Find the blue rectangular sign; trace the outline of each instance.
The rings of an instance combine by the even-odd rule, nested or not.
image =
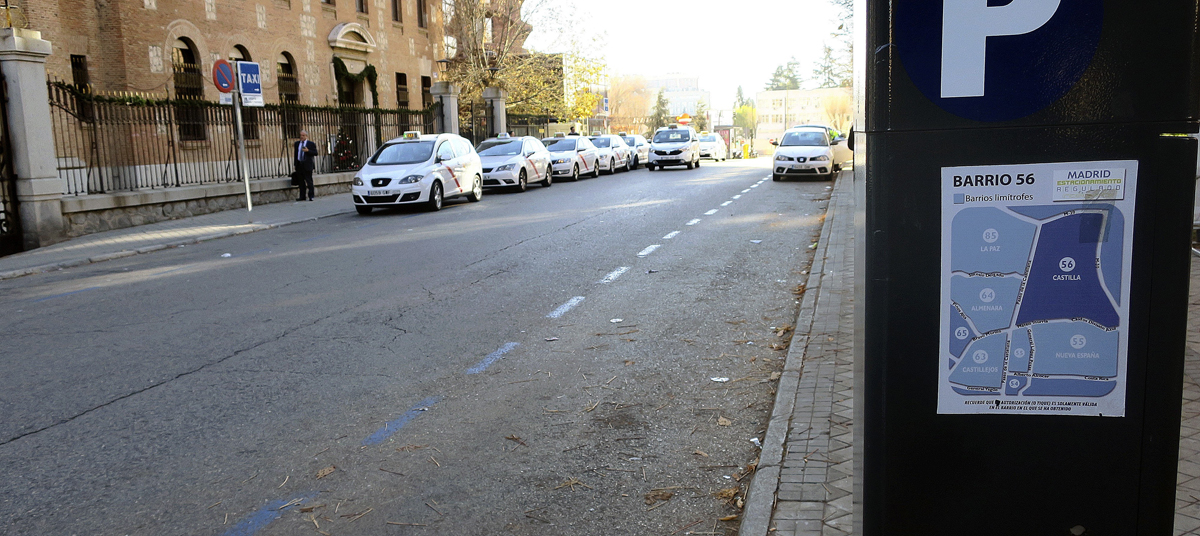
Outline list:
[[[260,107],[264,105],[262,93],[262,89],[260,68],[259,63],[239,61],[236,62],[238,82],[238,87],[242,97],[242,105]]]

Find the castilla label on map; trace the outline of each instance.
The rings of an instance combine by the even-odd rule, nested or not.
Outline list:
[[[1137,168],[1137,161],[1100,161],[942,168],[941,322],[938,414],[1039,414],[1124,416],[1128,342],[1129,278]]]

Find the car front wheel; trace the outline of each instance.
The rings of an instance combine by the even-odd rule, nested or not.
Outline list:
[[[467,199],[471,202],[477,202],[481,200],[483,195],[482,182],[481,177],[476,176],[474,185],[472,191],[467,195]]]
[[[374,208],[370,206],[356,205],[355,208],[358,214],[363,215],[367,215],[371,213]]]
[[[430,189],[429,198],[427,202],[427,207],[429,211],[438,211],[442,208],[443,196],[443,190],[440,182],[434,182]]]
[[[545,172],[545,178],[540,184],[544,187],[548,187],[552,186],[552,168],[548,167]]]
[[[526,191],[527,187],[527,172],[523,169],[519,172],[518,183],[516,187],[517,191],[522,192]]]

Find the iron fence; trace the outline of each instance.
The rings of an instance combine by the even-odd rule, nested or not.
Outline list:
[[[66,181],[66,194],[79,195],[240,181],[232,107],[201,100],[169,99],[167,95],[125,94],[98,95],[74,85],[51,81],[48,85],[59,177]],[[251,180],[286,176],[292,171],[293,146],[302,128],[319,147],[315,170],[319,173],[357,170],[383,142],[410,130],[433,133],[436,107],[419,110],[394,110],[354,107],[320,107],[270,104],[245,115],[243,125],[246,149],[246,164]]]
[[[514,136],[533,136],[539,138],[544,138],[548,136],[549,128],[549,124],[554,121],[553,117],[541,115],[509,114],[506,117],[506,125],[510,133]]]

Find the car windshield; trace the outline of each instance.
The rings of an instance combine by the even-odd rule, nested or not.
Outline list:
[[[681,142],[689,140],[687,131],[677,130],[663,130],[655,133],[653,140],[656,143],[662,143]]]
[[[543,140],[546,145],[548,151],[554,152],[573,151],[576,149],[576,139],[560,138],[548,138]]]
[[[636,144],[636,138],[635,138],[631,136],[627,136],[622,138],[627,144],[631,146],[635,146]]]
[[[717,136],[712,134],[705,136],[700,139],[701,142],[716,142],[717,140]]]
[[[505,156],[518,155],[522,153],[523,143],[521,140],[488,140],[481,143],[477,149],[479,156]]]
[[[797,131],[795,132],[789,132],[785,133],[779,145],[782,146],[829,146],[828,140],[823,132],[815,131]]]
[[[608,138],[600,137],[590,138],[594,145],[598,148],[605,148],[610,147],[610,141]]]
[[[433,153],[434,141],[420,141],[418,142],[402,142],[386,145],[379,150],[370,161],[372,165],[389,165],[410,164],[428,161]]]

